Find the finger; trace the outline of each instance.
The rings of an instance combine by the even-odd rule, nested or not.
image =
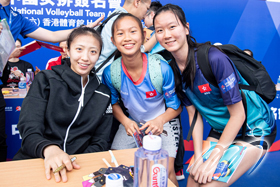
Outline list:
[[[140,133],[140,132],[139,128],[137,124],[134,124],[134,127],[137,132]]]
[[[151,130],[152,134],[154,134],[153,127],[150,126],[146,129],[145,134],[148,134]]]
[[[127,135],[129,136],[133,136],[133,133],[131,129],[129,128],[127,131]]]
[[[203,175],[205,174],[201,173],[198,179],[198,183],[202,184],[204,181],[205,176]]]
[[[72,163],[70,159],[72,158],[69,157],[67,158],[62,162],[65,164],[67,170],[70,171],[73,169]]]
[[[207,179],[208,179],[207,182],[211,182],[212,180],[212,176],[214,175],[210,174],[212,175],[209,175]]]
[[[202,183],[205,184],[206,184],[208,179],[208,175],[204,176],[202,179]]]
[[[95,21],[97,24],[103,20],[105,16],[103,13],[100,17],[101,18],[99,18]]]
[[[144,124],[139,130],[143,130],[149,126],[151,124],[148,122]]]
[[[54,174],[55,180],[56,182],[60,182],[61,178],[60,177],[60,172],[55,172]],[[51,165],[52,170],[54,171],[60,166],[62,165],[60,164],[55,164],[55,163]]]
[[[161,133],[160,129],[156,126],[153,128],[153,134],[158,135],[162,134]]]
[[[46,177],[49,181],[51,178],[50,172],[51,168],[50,165],[45,163],[45,171]]]
[[[197,183],[199,179],[199,173],[197,171],[196,174],[194,175],[194,179]]]
[[[62,182],[66,183],[64,182],[68,182],[67,181],[66,169],[65,168],[63,169],[59,172],[56,173],[60,173],[62,181]]]
[[[80,165],[77,164],[75,160],[72,164],[74,169],[80,169]]]

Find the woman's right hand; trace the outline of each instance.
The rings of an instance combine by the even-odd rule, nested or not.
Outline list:
[[[192,166],[189,170],[189,174],[193,179],[196,174],[199,167],[203,164],[203,160],[202,156],[199,156],[196,158],[193,159],[195,160],[193,165]]]
[[[46,177],[48,180],[51,179],[51,170],[54,171],[63,164],[65,164],[66,167],[59,172],[54,173],[55,178],[56,182],[60,182],[62,178],[63,183],[64,182],[67,182],[66,168],[69,172],[70,171],[74,168],[75,169],[79,169],[80,167],[74,160],[73,164],[70,159],[72,158],[68,155],[68,154],[61,150],[58,146],[54,145],[50,145],[45,148],[43,153],[45,158],[44,161],[45,167],[45,171]]]
[[[127,135],[132,136],[133,136],[133,135],[136,130],[139,134],[140,133],[139,128],[136,122],[128,118],[125,123],[123,123],[124,126],[127,133]]]

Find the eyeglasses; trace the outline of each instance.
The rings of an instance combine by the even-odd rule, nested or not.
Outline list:
[[[148,16],[152,13],[150,12],[152,11],[148,10],[145,15],[146,18]]]

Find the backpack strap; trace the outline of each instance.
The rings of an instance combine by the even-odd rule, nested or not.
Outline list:
[[[163,78],[161,68],[161,62],[159,61],[166,61],[161,55],[155,54],[150,54],[150,53],[148,54],[149,74],[150,78],[153,85],[157,91],[157,92],[161,94],[163,93],[162,89],[163,83]]]
[[[121,57],[119,57],[119,58],[112,62],[111,66],[110,67],[111,78],[112,84],[119,93],[120,93],[121,87]]]
[[[156,54],[150,55],[152,54],[148,54],[149,63],[148,61],[149,67],[149,75],[152,83],[156,90],[161,94],[162,94],[163,79],[162,74],[161,68],[161,64],[160,60],[164,60],[165,61],[160,55]],[[111,65],[110,69],[111,73],[111,80],[113,85],[118,91],[120,94],[121,86],[121,57],[120,57],[114,61]]]
[[[197,120],[197,113],[198,113],[197,109],[195,109],[195,113],[190,127],[186,140],[189,142],[194,128],[195,124]]]
[[[101,32],[108,21],[113,17],[120,14],[122,12],[115,12],[113,13],[102,22],[101,25],[98,26],[96,30],[98,32],[101,34]]]
[[[201,70],[202,73],[208,82],[214,86],[218,88],[218,85],[209,62],[208,57],[209,50],[211,47],[211,45],[209,45],[205,44],[205,45],[200,46],[197,51],[197,61],[198,65]]]
[[[207,44],[199,47],[197,53],[197,61],[198,65],[201,70],[202,73],[208,82],[214,86],[218,88],[218,84],[214,75],[211,68],[208,57],[209,50],[211,47],[211,45],[207,45]],[[246,138],[245,137],[247,124],[247,106],[246,97],[240,86],[239,87],[239,88],[241,91],[242,100],[245,113],[246,116],[244,122],[242,126],[242,139]]]
[[[104,20],[100,26],[99,24],[99,26],[96,30],[101,36],[101,33],[103,29],[106,24],[111,18],[120,14],[120,12],[116,12],[112,13],[105,21]],[[116,50],[112,53],[111,54],[105,61],[103,61],[102,63],[95,71],[96,74],[102,67],[108,63],[109,60],[110,62],[110,60],[115,54],[117,50]]]

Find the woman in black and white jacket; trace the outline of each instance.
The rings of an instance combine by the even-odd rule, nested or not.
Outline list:
[[[50,171],[55,169],[65,163],[67,171],[81,167],[75,162],[71,163],[69,155],[74,154],[104,151],[108,149],[108,141],[113,119],[110,100],[110,91],[105,85],[101,84],[94,72],[94,66],[99,57],[102,46],[102,41],[100,36],[93,28],[81,27],[74,30],[70,35],[68,39],[68,54],[70,57],[69,63],[62,65],[53,67],[52,70],[44,70],[37,74],[27,95],[23,102],[18,127],[22,140],[22,146],[13,159],[45,158],[46,179],[51,179]],[[54,175],[58,183],[61,177],[63,182],[67,182],[66,170],[64,169]]]

